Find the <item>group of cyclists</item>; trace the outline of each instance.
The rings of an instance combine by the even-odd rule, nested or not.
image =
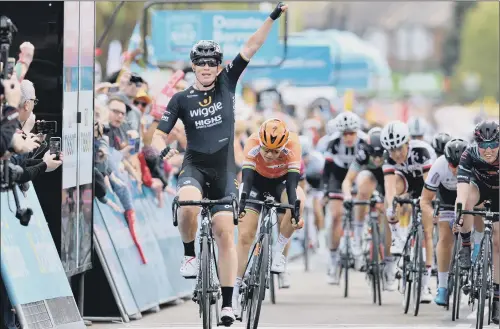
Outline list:
[[[241,315],[239,291],[244,277],[250,247],[255,238],[260,209],[247,200],[263,200],[268,193],[280,202],[292,205],[294,210],[279,212],[279,233],[272,250],[271,273],[286,272],[286,248],[295,231],[304,227],[303,211],[307,193],[312,198],[319,243],[324,243],[326,235],[324,227],[325,215],[331,216],[329,239],[330,261],[328,271],[328,284],[339,284],[339,251],[344,207],[351,199],[368,200],[376,193],[380,201],[377,206],[386,226],[384,281],[386,290],[397,290],[398,259],[404,246],[406,230],[398,223],[402,210],[392,208],[394,197],[405,195],[420,199],[425,239],[425,269],[421,303],[431,303],[430,279],[434,256],[433,236],[434,222],[438,221],[439,239],[437,246],[437,260],[439,287],[434,301],[440,306],[448,303],[447,280],[453,242],[454,211],[444,211],[434,219],[432,201],[436,198],[447,204],[462,203],[468,210],[486,200],[491,200],[493,211],[498,212],[499,184],[499,125],[494,121],[479,122],[474,131],[474,141],[470,142],[444,134],[437,134],[431,144],[423,141],[421,118],[412,119],[408,123],[393,121],[382,127],[373,128],[366,133],[362,131],[361,120],[356,114],[346,111],[339,114],[326,125],[327,134],[314,145],[310,137],[289,130],[285,121],[269,117],[245,142],[241,184],[237,179],[239,169],[235,163],[234,139],[235,123],[235,89],[239,78],[253,56],[264,43],[273,23],[288,7],[280,2],[264,23],[249,39],[231,63],[223,67],[223,52],[215,41],[201,40],[193,46],[190,56],[196,79],[195,84],[173,96],[161,118],[154,138],[163,139],[170,133],[179,118],[183,121],[187,138],[187,148],[177,184],[177,197],[181,200],[222,199],[232,194],[239,195],[238,211],[239,217],[237,244],[234,235],[233,213],[229,206],[219,205],[211,208],[213,236],[218,246],[218,271],[222,301],[220,316],[222,323],[229,327]],[[187,278],[197,278],[199,261],[196,255],[195,240],[198,227],[199,207],[182,207],[179,211],[179,228],[184,247],[184,255],[180,270],[181,275]],[[471,258],[477,255],[477,248],[471,248],[471,230],[480,235],[482,221],[464,215],[460,230],[462,245],[460,252],[460,267],[471,267]],[[491,309],[493,322],[497,324],[499,319],[500,245],[498,234],[495,234],[493,253],[495,271],[493,304]],[[359,256],[367,208],[357,207],[354,224],[353,253]],[[498,233],[498,217],[493,228]],[[166,158],[176,153],[171,150]],[[325,202],[329,211],[324,211]]]

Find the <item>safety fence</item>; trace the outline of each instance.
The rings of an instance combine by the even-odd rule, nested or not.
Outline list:
[[[49,328],[86,328],[78,310],[68,279],[62,265],[55,245],[33,186],[30,186],[25,198],[20,190],[16,187],[21,208],[30,208],[34,211],[28,226],[22,226],[16,215],[16,208],[13,191],[1,192],[0,208],[1,220],[1,256],[0,260],[2,280],[7,294],[2,293],[2,299],[8,296],[10,305],[6,299],[2,300],[3,309],[1,310],[5,324],[8,328],[17,329],[20,324],[23,328],[36,328],[40,329]],[[15,310],[19,324],[16,321],[12,309]]]
[[[181,298],[188,298],[192,293],[195,280],[186,280],[179,275],[179,267],[184,252],[178,229],[173,226],[171,207],[173,196],[164,192],[164,206],[159,209],[157,198],[152,190],[145,188],[139,193],[135,183],[125,179],[132,193],[136,217],[135,227],[137,238],[142,247],[147,262],[143,263],[124,216],[107,205],[94,200],[94,250],[95,254],[93,268],[85,273],[83,319],[95,321],[128,321],[140,319],[145,312],[158,312],[161,305],[173,302]],[[29,226],[21,226],[15,215],[15,205],[12,192],[2,192],[1,225],[1,262],[2,278],[10,301],[23,327],[52,328],[82,328],[84,324],[74,299],[70,285],[65,273],[34,189],[28,189],[26,198],[18,191],[22,207],[30,206],[34,213]],[[301,253],[300,243],[293,241],[289,256],[294,258]],[[14,317],[6,308],[3,312],[11,317],[8,328],[16,328]],[[120,201],[113,193],[106,196],[120,206]]]

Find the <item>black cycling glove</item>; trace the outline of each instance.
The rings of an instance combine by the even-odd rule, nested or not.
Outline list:
[[[269,17],[273,20],[275,20],[279,18],[281,16],[282,12],[282,8],[285,4],[283,2],[279,2],[276,7],[270,15]]]

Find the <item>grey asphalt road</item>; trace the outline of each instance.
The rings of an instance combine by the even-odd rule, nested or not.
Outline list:
[[[434,304],[421,305],[420,312],[416,318],[413,314],[403,314],[402,303],[402,295],[398,292],[382,292],[383,306],[372,304],[369,286],[364,273],[351,271],[348,299],[343,297],[343,287],[326,285],[326,262],[328,258],[327,254],[323,253],[315,255],[312,259],[312,268],[308,273],[304,272],[301,258],[289,264],[289,268],[291,272],[292,284],[291,288],[278,290],[277,295],[277,302],[274,306],[267,300],[263,306],[259,328],[292,328],[296,329],[317,328],[372,328],[376,327],[405,328],[475,328],[475,313],[470,310],[467,305],[463,305],[460,320],[456,322],[451,322],[451,312]],[[178,305],[163,307],[160,312],[153,314],[147,314],[140,320],[127,323],[118,323],[110,324],[94,323],[92,327],[101,329],[136,328],[176,328],[181,329],[201,328],[201,322],[198,316],[198,307],[190,300]],[[245,324],[237,322],[231,328],[243,328]],[[493,324],[484,328],[496,328]]]

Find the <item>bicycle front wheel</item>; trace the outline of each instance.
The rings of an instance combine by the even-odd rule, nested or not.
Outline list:
[[[414,277],[415,279],[413,287],[413,304],[414,316],[418,315],[420,305],[422,288],[423,271],[425,270],[425,264],[423,258],[423,251],[422,247],[423,239],[423,233],[422,228],[420,225],[414,238],[415,238],[414,244],[412,264],[412,270],[414,273]]]
[[[201,297],[200,301],[202,306],[203,329],[212,329],[211,301],[210,282],[210,250],[207,237],[203,237],[202,240],[201,265],[202,271],[202,286]]]
[[[452,265],[451,270],[453,271],[449,274],[448,289],[448,296],[453,292],[452,317],[452,321],[459,319],[459,315],[461,299],[461,284],[460,269],[458,259],[458,251],[460,243],[460,238],[458,234],[455,239],[452,256]]]
[[[271,273],[270,274],[270,281],[269,285],[271,302],[272,304],[276,304],[276,295],[275,286],[276,282],[275,278],[275,274]]]
[[[266,283],[266,279],[269,273],[269,235],[265,234],[261,241],[259,253],[254,261],[251,278],[250,279],[251,299],[247,316],[247,329],[257,329],[261,310],[262,302],[265,296]]]
[[[310,222],[313,218],[312,214],[313,214],[311,210],[307,209],[305,211],[304,221],[305,219],[304,228],[304,238],[302,242],[303,246],[304,256],[304,264],[305,272],[309,272],[309,251],[310,253],[309,246],[309,226]]]
[[[381,282],[380,257],[381,256],[380,251],[380,237],[377,223],[373,223],[371,228],[372,232],[371,251],[371,268],[373,299],[373,303],[377,302],[378,299],[378,305],[382,305],[381,296]]]
[[[484,237],[482,243],[483,252],[477,257],[482,257],[481,262],[481,266],[478,274],[480,278],[479,282],[480,284],[477,313],[476,318],[476,329],[482,329],[484,321],[484,313],[488,290],[488,275],[490,252],[489,234],[485,231]]]

